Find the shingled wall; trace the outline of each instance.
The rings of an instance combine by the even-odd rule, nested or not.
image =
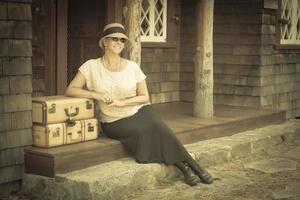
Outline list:
[[[179,76],[180,72],[179,63],[179,55],[178,48],[143,48],[141,68],[147,77],[147,83],[150,95],[151,101],[153,103],[162,103],[175,101],[179,101]]]
[[[238,106],[257,107],[261,107],[260,96],[261,84],[260,69],[261,55],[262,51],[261,44],[261,28],[262,4],[260,0],[247,0],[241,1],[225,0],[215,0],[214,23],[214,103]]]
[[[194,97],[194,79],[195,81],[194,72],[194,64],[193,62],[196,46],[195,42],[196,38],[196,0],[186,0],[181,2],[181,17],[180,22],[181,26],[180,28],[181,32],[180,37],[180,101],[192,102]]]
[[[167,34],[172,34],[172,36],[168,35],[167,44],[142,44],[142,52],[141,61],[142,59],[141,67],[143,71],[147,77],[147,85],[149,90],[151,102],[155,104],[156,103],[162,103],[178,101],[180,100],[179,93],[180,95],[180,87],[179,89],[180,81],[180,28],[179,24],[172,19],[173,13],[179,15],[180,13],[180,3],[177,1],[173,1],[177,3],[169,6],[174,6],[169,14],[172,15],[168,17],[169,28],[171,25],[173,26],[172,31]]]
[[[215,0],[214,15],[214,80],[214,103],[237,106],[255,107],[279,109],[287,111],[287,118],[295,117],[300,115],[300,88],[299,84],[300,76],[300,51],[296,49],[278,49],[276,46],[276,18],[277,0],[245,0],[241,1],[231,0]],[[180,101],[193,102],[194,86],[194,67],[193,60],[195,45],[196,27],[195,20],[196,0],[182,1],[181,40],[180,69]]]
[[[276,12],[278,8],[276,1],[264,0],[264,8],[262,18],[262,44],[261,67],[261,86],[262,84],[261,93],[261,103],[263,107],[268,107],[276,109],[287,110],[287,118],[290,118],[300,116],[300,48],[294,49],[290,47],[281,49],[282,47],[274,45],[278,42],[276,36],[276,26],[278,22],[276,19]]]
[[[31,25],[31,0],[2,0],[0,3],[0,196],[13,190],[17,190],[20,186],[20,181],[23,175],[23,148],[32,144],[31,128],[32,124],[31,112],[32,106],[31,102],[32,84],[32,65],[31,58],[32,54],[31,43],[32,36]]]
[[[45,86],[45,48],[46,44],[45,31],[46,21],[45,17],[46,13],[45,7],[45,3],[42,3],[42,1],[32,0],[32,30],[33,34],[32,45],[32,53],[33,51],[32,60],[32,67],[33,75],[32,73],[33,81],[32,79],[33,85],[33,96],[42,96],[46,95]]]
[[[261,43],[261,17],[262,9],[260,0],[245,0],[241,1],[231,0],[215,0],[214,9],[213,46],[214,56],[213,60],[214,68],[214,103],[239,106],[260,107],[260,65]],[[192,102],[194,97],[194,66],[193,61],[195,52],[196,34],[196,10],[197,0],[182,1],[181,13],[182,11],[181,30],[181,65],[180,100],[185,101]]]

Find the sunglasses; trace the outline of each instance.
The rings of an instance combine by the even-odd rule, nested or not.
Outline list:
[[[125,38],[111,37],[111,39],[115,42],[121,41],[119,42],[124,43],[126,42],[126,39]]]

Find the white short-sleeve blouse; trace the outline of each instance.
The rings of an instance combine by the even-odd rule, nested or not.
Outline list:
[[[113,99],[118,99],[120,100],[136,96],[137,83],[142,82],[146,77],[140,68],[139,65],[134,62],[127,60],[125,66],[121,71],[117,72],[112,72],[106,69],[101,61],[101,58],[87,60],[82,66],[80,66],[79,70],[83,75],[85,77],[88,90],[95,91],[101,93],[105,93],[110,94]],[[134,115],[145,104],[141,105],[130,105],[122,107],[113,106],[109,107],[106,103],[101,101],[97,101],[100,109],[100,122],[111,122],[127,117]]]

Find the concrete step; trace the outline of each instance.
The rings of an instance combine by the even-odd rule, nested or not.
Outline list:
[[[88,199],[93,200],[95,199],[120,200],[131,195],[142,191],[155,189],[165,183],[171,183],[182,178],[181,173],[173,166],[166,166],[163,164],[138,164],[131,157],[122,159],[97,165],[92,167],[67,173],[58,174],[53,178],[29,174],[25,174],[23,184],[24,191],[29,192],[35,195],[37,199],[75,199]],[[273,125],[258,129],[239,133],[231,136],[208,140],[186,145],[185,146],[201,165],[207,167],[224,163],[240,158],[265,150],[272,146],[300,137],[300,120],[291,120],[279,125]]]
[[[211,119],[201,119],[192,117],[192,104],[180,102],[153,106],[156,111],[172,130],[178,139],[184,144],[189,144],[209,139],[227,136],[240,132],[255,129],[274,124],[285,122],[285,112],[275,110],[261,109],[245,108],[233,106],[215,105],[215,117]],[[103,137],[96,140],[80,143],[67,145],[51,148],[28,147],[24,151],[25,172],[44,176],[53,177],[57,174],[78,170],[103,163],[127,157],[129,156],[127,152],[119,141]]]

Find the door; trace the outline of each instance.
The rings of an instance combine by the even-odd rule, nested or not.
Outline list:
[[[89,59],[96,58],[100,56],[102,52],[98,45],[99,40],[104,26],[105,20],[105,9],[106,5],[104,0],[91,0],[87,1],[77,0],[68,0],[68,31],[67,58],[67,83],[69,84],[76,74],[78,70],[79,66]]]
[[[122,12],[122,0],[90,0],[86,1],[78,0],[33,0],[33,38],[34,58],[44,58],[39,63],[35,61],[33,78],[37,79],[41,79],[41,88],[45,88],[41,95],[59,95],[64,94],[66,88],[77,72],[80,65],[89,59],[101,56],[101,50],[98,45],[98,42],[102,33],[104,23],[113,22],[120,22],[122,19],[121,10]]]
[[[33,47],[34,53],[33,58],[34,62],[33,67],[34,72],[33,77],[34,81],[38,82],[37,90],[41,87],[41,91],[35,91],[39,96],[44,95],[59,95],[64,94],[68,83],[72,80],[81,64],[88,59],[99,57],[101,53],[98,43],[106,18],[107,0],[91,0],[87,1],[77,0],[33,0],[32,6],[33,18]]]

